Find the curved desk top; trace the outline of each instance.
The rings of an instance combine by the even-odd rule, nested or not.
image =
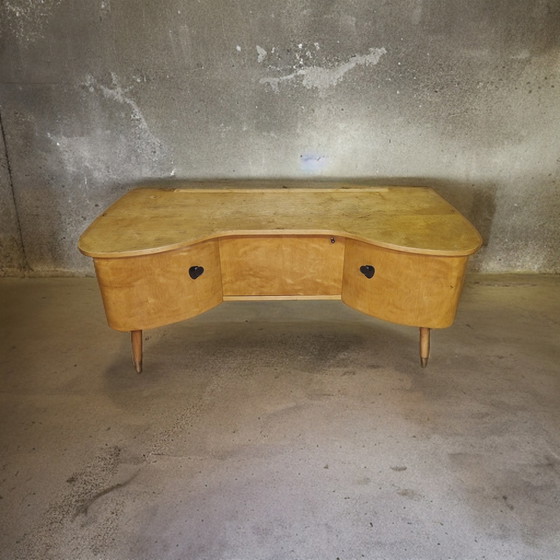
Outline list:
[[[278,181],[185,182],[182,189],[140,188],[132,190],[106,210],[81,236],[78,247],[83,254],[96,258],[116,258],[152,254],[184,247],[213,238],[244,235],[330,235],[351,238],[402,252],[447,256],[466,256],[474,253],[483,244],[479,233],[463,216],[432,189],[427,187],[372,187],[340,182]]]

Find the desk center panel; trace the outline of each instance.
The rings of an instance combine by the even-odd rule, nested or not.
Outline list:
[[[248,299],[252,297],[268,298],[305,298],[340,299],[342,283],[345,243],[345,238],[323,235],[274,235],[270,236],[238,236],[219,239],[223,294],[225,300]]]

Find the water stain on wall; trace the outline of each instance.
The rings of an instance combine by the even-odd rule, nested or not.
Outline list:
[[[35,0],[6,0],[0,8],[0,11],[7,27],[18,40],[22,43],[33,43],[43,38],[45,29],[62,0],[42,0],[39,2]]]
[[[337,85],[344,77],[351,70],[358,66],[363,66],[367,67],[377,65],[383,55],[387,54],[387,50],[383,47],[380,48],[370,48],[368,54],[351,56],[347,61],[329,67],[314,65],[310,65],[302,59],[301,55],[296,55],[299,65],[295,66],[296,69],[291,73],[277,77],[273,76],[268,76],[260,79],[259,83],[269,85],[275,93],[279,93],[279,87],[281,83],[295,81],[308,89],[317,89],[320,95],[324,95],[327,90]],[[299,44],[299,49],[302,49],[303,45]],[[310,51],[306,51],[308,59]]]

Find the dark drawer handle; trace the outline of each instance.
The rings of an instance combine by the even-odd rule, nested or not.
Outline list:
[[[374,266],[370,265],[364,265],[360,267],[360,272],[365,276],[370,279],[374,276],[375,272],[375,270]]]
[[[191,266],[189,269],[189,273],[190,277],[194,280],[196,279],[204,273],[204,268],[201,266]]]

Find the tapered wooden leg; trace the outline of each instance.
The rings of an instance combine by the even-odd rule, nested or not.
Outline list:
[[[420,327],[420,359],[422,368],[426,367],[428,362],[430,350],[430,328]]]
[[[142,369],[142,330],[131,331],[131,337],[132,349],[133,363],[137,373],[141,373]]]

